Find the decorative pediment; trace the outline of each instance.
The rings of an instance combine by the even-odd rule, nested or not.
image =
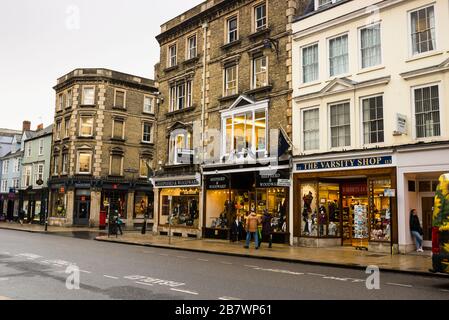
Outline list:
[[[110,151],[112,155],[123,155],[124,153],[123,149],[119,147],[112,147]]]
[[[224,111],[229,111],[234,109],[246,106],[255,104],[256,102],[248,97],[244,95],[240,95],[229,108]]]
[[[447,59],[438,66],[440,69],[448,68],[449,66],[449,58]]]
[[[89,145],[82,145],[78,147],[77,146],[77,150],[93,150],[93,147]]]
[[[357,82],[355,82],[346,78],[337,78],[333,80],[321,90],[321,94],[330,93],[344,91],[354,89],[357,84]]]
[[[167,127],[167,131],[170,132],[176,130],[180,130],[178,129],[190,131],[192,130],[192,124],[188,123],[186,123],[178,121],[171,125],[172,126]]]

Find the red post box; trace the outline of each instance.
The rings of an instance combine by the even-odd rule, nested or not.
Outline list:
[[[106,228],[107,212],[103,210],[104,211],[100,211],[100,220],[99,224],[100,226],[100,230],[105,230]]]

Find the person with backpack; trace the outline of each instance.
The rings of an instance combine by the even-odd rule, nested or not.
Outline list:
[[[417,252],[424,252],[423,249],[423,231],[416,209],[412,209],[414,210],[411,210],[410,219],[410,229],[411,233],[415,240],[417,249]]]

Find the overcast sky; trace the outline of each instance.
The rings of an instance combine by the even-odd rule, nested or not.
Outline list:
[[[153,68],[159,58],[159,48],[155,37],[160,31],[160,25],[203,1],[199,0],[37,0],[2,0],[0,16],[0,128],[21,129],[23,120],[31,120],[33,130],[39,123],[52,124],[55,101],[55,95],[52,88],[56,83],[57,78],[79,67],[101,67],[152,78],[154,73]]]

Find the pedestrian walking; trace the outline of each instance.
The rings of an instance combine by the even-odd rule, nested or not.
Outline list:
[[[122,215],[118,214],[117,219],[117,233],[120,232],[120,235],[124,236],[123,235],[122,226],[123,222],[121,218],[121,216]]]
[[[269,244],[269,248],[272,248],[272,244],[273,240],[272,235],[273,237],[272,219],[273,219],[271,215],[268,211],[269,210],[264,210],[264,214],[262,218],[262,237],[259,242],[259,247],[260,247],[264,239],[268,239]]]
[[[25,211],[23,209],[19,209],[18,214],[18,221],[22,226],[24,223],[25,215]]]
[[[416,209],[412,209],[414,210],[411,210],[410,219],[410,230],[412,235],[415,239],[416,246],[417,250],[417,252],[424,252],[423,249],[423,231]]]
[[[252,236],[253,237],[255,241],[255,246],[256,250],[259,249],[259,242],[258,229],[260,222],[259,218],[256,213],[253,210],[250,215],[248,217],[246,223],[246,229],[247,235],[245,249],[249,249],[250,244]]]

